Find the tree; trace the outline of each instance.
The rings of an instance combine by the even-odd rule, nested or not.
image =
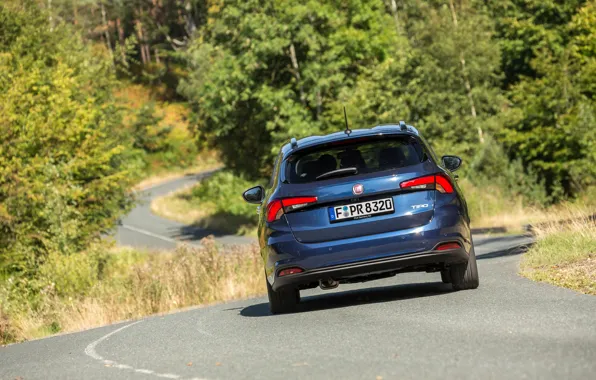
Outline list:
[[[312,0],[299,4],[287,0],[247,1],[230,0],[210,16],[213,20],[194,43],[188,55],[191,71],[189,77],[180,87],[181,93],[188,98],[195,110],[199,140],[207,138],[222,151],[225,162],[231,169],[255,177],[263,176],[270,170],[277,148],[291,137],[300,137],[344,128],[340,97],[355,87],[365,68],[372,69],[384,61],[396,38],[395,33],[388,33],[385,25],[392,22],[381,1],[352,0],[345,2]]]
[[[505,126],[501,138],[514,157],[520,158],[525,164],[535,169],[540,178],[544,180],[553,200],[557,199],[565,195],[571,195],[588,186],[594,185],[596,157],[594,151],[596,137],[594,125],[596,118],[596,105],[594,97],[596,86],[596,49],[594,43],[596,32],[594,27],[596,4],[592,0],[586,6],[579,10],[563,28],[559,27],[557,41],[569,41],[561,46],[548,45],[534,51],[535,56],[529,64],[534,75],[520,78],[519,82],[512,86],[509,96],[511,103],[510,109],[505,115]]]
[[[498,86],[500,79],[500,52],[493,40],[494,33],[492,23],[485,9],[466,0],[458,1],[450,0],[445,2],[427,3],[416,8],[414,13],[409,17],[408,28],[414,50],[407,75],[409,79],[406,100],[411,110],[411,120],[426,131],[426,135],[435,140],[446,142],[453,150],[455,144],[460,154],[473,155],[476,145],[483,142],[485,132],[493,133],[491,118],[499,113],[503,100]]]
[[[532,78],[539,74],[532,63],[539,52],[545,50],[559,51],[565,47],[568,42],[566,26],[587,0],[569,0],[565,1],[547,0],[537,1],[515,0],[505,0],[503,1],[481,2],[486,5],[494,21],[497,39],[496,40],[502,52],[503,88],[508,89],[523,77],[528,77]]]
[[[120,134],[120,115],[112,99],[114,76],[109,56],[87,45],[69,27],[57,22],[50,29],[46,13],[41,12],[32,2],[15,2],[0,4],[0,141],[0,269],[16,272],[34,272],[50,251],[66,254],[77,252],[112,228],[116,220],[125,211],[131,200],[127,193],[131,179],[126,157],[130,148]]]

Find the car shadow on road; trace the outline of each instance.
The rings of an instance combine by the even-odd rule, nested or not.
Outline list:
[[[398,285],[352,290],[327,294],[320,294],[302,298],[297,308],[294,313],[301,313],[327,309],[350,307],[364,304],[379,303],[397,301],[415,298],[444,295],[453,292],[450,284],[444,284],[440,282],[432,283],[419,283]],[[260,303],[243,308],[239,314],[245,317],[262,317],[271,316],[268,303]]]
[[[202,219],[201,223],[197,223],[180,227],[171,230],[171,234],[177,239],[181,241],[193,242],[197,242],[206,237],[211,235],[217,238],[227,236],[242,241],[251,242],[255,239],[241,234],[247,230],[250,231],[255,228],[253,220],[245,216],[232,214],[224,212],[218,212],[218,213]]]
[[[532,243],[522,245],[505,249],[476,255],[477,260],[490,259],[500,257],[518,255],[524,253],[534,244]]]

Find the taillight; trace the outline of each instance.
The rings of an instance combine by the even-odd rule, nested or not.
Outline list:
[[[279,219],[285,212],[289,212],[294,211],[312,204],[317,202],[317,197],[295,197],[293,198],[288,198],[280,200],[274,200],[269,203],[267,207],[267,222],[272,222]]]
[[[282,205],[280,200],[275,200],[271,202],[270,202],[267,207],[267,222],[272,222],[279,219],[283,213]]]
[[[453,193],[453,187],[450,182],[446,177],[441,175],[437,175],[436,178],[436,188],[439,192],[444,193]]]
[[[454,189],[447,177],[443,175],[433,175],[416,178],[411,180],[405,181],[400,184],[400,188],[405,189],[435,189],[442,193],[453,193]]]

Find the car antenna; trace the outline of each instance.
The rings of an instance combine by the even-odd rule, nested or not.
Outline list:
[[[348,121],[347,114],[345,106],[343,107],[345,120],[346,128],[344,132],[346,134],[349,136],[352,132],[349,127]]]

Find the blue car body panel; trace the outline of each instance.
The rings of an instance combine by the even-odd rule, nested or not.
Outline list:
[[[281,149],[270,186],[266,191],[260,215],[258,235],[268,281],[275,290],[283,286],[305,287],[312,285],[316,279],[351,276],[365,276],[377,271],[402,271],[406,266],[416,267],[418,262],[427,265],[441,265],[450,260],[463,260],[470,250],[472,243],[467,206],[455,179],[436,157],[428,145],[411,126],[405,132],[398,126],[381,126],[364,130],[355,130],[349,135],[342,132],[320,137],[311,137],[299,140],[295,147],[288,143]],[[306,183],[288,183],[285,179],[285,169],[287,158],[301,151],[344,140],[349,141],[373,137],[405,136],[415,136],[429,153],[427,160],[416,165],[364,174],[332,178]],[[329,212],[329,208],[353,203],[388,198],[393,199],[394,212],[356,220],[335,222]],[[286,213],[278,220],[266,222],[267,206],[271,201],[290,197],[317,197],[317,207]],[[416,178],[438,174],[450,179],[455,191],[451,193],[442,193],[436,190],[402,191],[400,183]],[[462,247],[455,256],[446,258],[439,252],[433,257],[437,245],[444,242],[458,242]],[[299,267],[305,272],[299,275],[283,277],[283,282],[277,275],[282,268]],[[374,263],[401,258],[413,258],[387,266],[359,266],[359,263]],[[352,189],[356,184],[363,185],[365,191],[357,196]],[[350,272],[335,270],[335,268],[353,268]],[[423,254],[424,260],[414,260]]]

